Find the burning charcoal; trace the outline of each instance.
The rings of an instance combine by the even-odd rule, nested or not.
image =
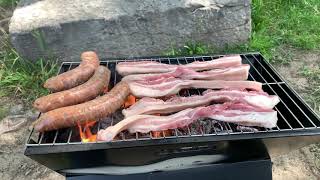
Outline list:
[[[136,139],[136,134],[134,133],[130,133],[127,131],[123,131],[124,137],[126,139]]]
[[[190,130],[191,134],[196,135],[198,135],[202,134],[202,129],[201,125],[199,121],[196,121],[190,125]]]
[[[125,134],[122,132],[121,131],[117,137],[116,135],[116,139],[118,137],[119,140],[121,140],[125,139]]]
[[[112,140],[116,141],[123,140],[123,134],[119,134]]]
[[[239,125],[235,128],[239,131],[248,132],[258,132],[258,129],[252,127],[242,126]]]
[[[214,120],[212,122],[212,126],[214,129],[216,133],[220,134],[229,133],[233,131],[228,129],[227,130],[226,124],[222,123],[224,122],[219,122]]]
[[[169,137],[174,135],[174,133],[175,135],[174,130],[169,129],[171,130],[157,131],[152,131],[151,134],[153,138],[154,138]]]
[[[64,129],[59,129],[56,141],[56,143],[67,143],[68,141],[69,136],[71,129],[72,128],[66,128]]]
[[[113,125],[117,124],[119,122],[124,119],[124,115],[122,113],[122,109],[118,109],[114,114],[113,112]]]
[[[189,135],[188,127],[186,126],[187,127],[178,128],[177,132],[178,134],[178,136],[184,136]]]
[[[104,118],[100,120],[100,129],[104,129],[110,126],[111,124],[114,125],[125,118],[124,117],[122,114],[121,110],[117,110],[116,112],[111,115]]]
[[[205,134],[210,134],[214,133],[214,129],[212,127],[212,123],[210,119],[202,119],[204,120],[200,120],[199,122],[202,127],[203,127],[204,133]]]
[[[150,138],[150,133],[138,133],[138,137],[141,138]]]
[[[106,117],[100,120],[100,129],[104,129],[110,126],[111,123],[113,118],[112,116],[107,116],[109,117]]]

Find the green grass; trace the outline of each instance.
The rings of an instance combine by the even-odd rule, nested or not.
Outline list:
[[[194,55],[212,53],[235,53],[247,51],[259,51],[268,59],[275,63],[286,63],[290,62],[290,50],[288,53],[288,47],[311,50],[320,49],[320,0],[252,0],[252,33],[249,44],[247,44],[219,49],[202,44],[198,42],[194,43],[189,42],[181,48],[172,48],[166,53],[169,55]]]
[[[36,61],[29,61],[22,58],[19,55],[10,45],[8,42],[2,42],[2,46],[0,49],[0,96],[9,96],[19,98],[23,100],[27,103],[31,103],[34,99],[40,96],[48,93],[48,91],[42,87],[45,80],[52,76],[57,72],[56,65],[53,61],[44,61],[40,59]]]
[[[13,7],[17,4],[18,0],[0,0],[0,7],[11,7],[9,6]]]

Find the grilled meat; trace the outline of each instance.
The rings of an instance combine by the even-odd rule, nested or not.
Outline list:
[[[143,81],[133,82],[129,82],[129,86],[132,93],[134,95],[137,97],[160,97],[172,95],[176,94],[182,89],[194,88],[215,89],[247,89],[259,91],[262,91],[262,84],[258,82],[252,81],[231,81],[213,80],[209,81],[201,80],[185,80],[174,78],[168,78],[164,79],[161,79],[149,82]]]
[[[137,115],[129,117],[121,121],[115,125],[107,128],[98,132],[98,140],[105,141],[110,141],[119,133],[124,130],[128,130],[132,133],[137,132],[146,133],[152,131],[159,131],[184,127],[201,118],[209,118],[221,121],[239,124],[239,125],[252,126],[257,126],[261,127],[270,128],[275,127],[277,122],[277,112],[273,110],[267,109],[262,109],[257,107],[242,103],[235,103],[231,102],[231,103],[218,104],[205,107],[189,108],[174,114],[167,116],[143,115]]]
[[[78,67],[76,68],[49,79],[45,82],[44,87],[54,92],[65,90],[72,88],[81,84],[85,82],[92,76],[99,65],[100,64],[99,59],[96,53],[92,51],[86,51],[88,52],[83,52],[81,55],[81,59],[82,61]]]
[[[188,68],[182,67],[177,67],[174,71],[165,73],[151,74],[134,74],[123,77],[122,80],[127,81],[152,81],[165,78],[174,77],[184,79],[188,79],[209,80],[234,80],[232,81],[241,80],[245,80],[248,78],[248,74],[250,67],[249,65],[240,65],[242,66],[231,67],[223,69],[216,69],[207,71],[199,72],[193,70]]]
[[[279,101],[279,96],[269,95],[264,92],[247,91],[239,90],[208,90],[204,92],[203,91],[203,95],[197,95],[186,97],[181,97],[177,96],[172,98],[165,101],[158,99],[153,98],[145,97],[141,99],[130,107],[122,111],[125,117],[142,114],[164,114],[176,112],[189,108],[201,106],[208,105],[212,102],[241,102],[245,103],[262,108],[267,109],[272,109]]]
[[[116,69],[119,74],[123,76],[125,76],[131,74],[157,73],[161,73],[173,71],[178,67],[180,66],[188,68],[197,71],[201,71],[211,69],[224,68],[241,65],[241,57],[239,56],[230,56],[228,57],[224,57],[217,59],[209,61],[205,61],[201,62],[197,61],[184,65],[180,65],[166,64],[158,62],[150,61],[125,62],[121,62],[117,64]]]

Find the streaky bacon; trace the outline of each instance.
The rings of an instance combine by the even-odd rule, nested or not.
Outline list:
[[[259,92],[253,91],[222,89],[224,90],[209,90],[205,91],[202,95],[195,95],[187,97],[181,97],[177,96],[172,98],[165,101],[158,99],[153,98],[145,97],[141,99],[130,107],[121,111],[125,117],[142,114],[155,114],[157,113],[164,114],[176,112],[189,108],[201,106],[208,105],[213,102],[219,102],[217,103],[226,102],[240,102],[249,104],[253,106],[259,107],[265,109],[272,109],[279,101],[279,97],[274,95],[269,95],[264,92]]]
[[[220,121],[234,123],[241,125],[248,126],[256,126],[268,128],[272,128],[276,126],[277,120],[277,112],[273,110],[269,109],[262,109],[248,104],[228,102],[229,103],[211,105],[206,107],[189,108],[171,115],[167,116],[143,115],[137,115],[126,118],[115,125],[114,126],[110,126],[105,129],[98,132],[98,140],[103,141],[111,141],[119,133],[124,130],[128,130],[132,133],[137,132],[146,133],[152,131],[159,131],[171,129],[180,128],[188,125],[201,118],[207,118],[214,119]]]
[[[210,80],[246,80],[248,77],[250,66],[248,65],[240,65],[242,66],[231,67],[223,69],[215,69],[207,71],[199,72],[193,70],[185,67],[177,67],[174,71],[165,73],[149,74],[134,74],[126,76],[121,79],[124,81],[154,81],[159,79],[163,79],[171,77],[174,77],[184,79]]]
[[[258,91],[262,91],[262,84],[258,82],[252,81],[234,81],[212,80],[186,80],[170,77],[171,78],[160,79],[148,82],[146,81],[128,82],[131,92],[134,96],[139,97],[160,97],[172,95],[176,94],[182,89],[196,88],[213,89],[246,89]]]
[[[241,58],[238,54],[234,56],[227,56],[216,59],[209,61],[200,61],[202,62],[197,61],[184,65],[165,64],[163,63],[152,61],[141,61],[125,62],[121,62],[117,64],[116,69],[119,74],[123,76],[125,76],[131,74],[135,74],[156,73],[163,73],[173,71],[178,67],[181,66],[197,71],[201,71],[211,69],[225,68],[235,66],[240,66],[241,64]]]

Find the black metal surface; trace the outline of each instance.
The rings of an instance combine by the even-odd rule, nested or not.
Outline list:
[[[146,173],[142,174],[124,175],[85,175],[71,176],[67,176],[66,180],[93,180],[91,179],[100,180],[106,180],[104,179],[113,180],[164,180],[175,179],[192,180],[196,179],[207,180],[232,180],[236,179],[255,180],[258,178],[260,180],[272,180],[272,164],[270,159],[258,159],[260,160],[238,162],[234,163],[228,163],[214,164],[209,166],[196,168],[179,170],[175,171],[161,172]]]
[[[213,125],[214,132],[206,132],[203,125],[199,132],[193,131],[192,126],[188,126],[185,135],[176,130],[174,135],[167,137],[154,138],[151,134],[142,136],[138,133],[130,137],[123,136],[118,139],[111,142],[93,142],[85,143],[81,142],[76,129],[72,128],[43,133],[39,135],[32,131],[27,141],[25,154],[39,160],[51,156],[58,159],[63,154],[70,154],[73,152],[78,152],[78,155],[66,155],[65,158],[72,159],[81,158],[81,152],[89,153],[90,150],[92,153],[100,151],[104,152],[109,149],[130,148],[150,148],[147,146],[175,145],[180,144],[194,144],[212,142],[226,142],[232,140],[257,139],[277,137],[304,136],[320,135],[320,119],[302,99],[284,80],[266,60],[258,53],[242,54],[243,63],[250,64],[250,71],[249,80],[255,80],[263,83],[263,88],[267,93],[278,95],[282,101],[274,109],[278,111],[278,124],[276,128],[270,129],[260,128],[255,132],[245,132],[240,129],[237,129],[235,125],[230,123],[220,123],[220,128],[216,129]],[[190,63],[197,60],[202,61],[212,60],[222,56],[201,56],[199,57],[180,57],[176,58],[168,57],[152,57],[147,59],[170,64],[183,64]],[[130,60],[107,60],[100,63],[107,66],[113,72],[109,89],[111,89],[121,78],[115,71],[115,67],[117,62]],[[76,67],[80,62],[66,62],[61,65],[60,73]],[[201,93],[201,90],[191,90],[186,92],[189,95]],[[114,116],[109,125],[113,124]],[[98,124],[97,131],[100,127],[100,124]],[[133,60],[143,59],[137,58]]]
[[[174,171],[162,172],[157,172],[140,174],[126,175],[86,175],[70,176],[65,179],[70,180],[106,180],[104,179],[113,180],[161,180],[165,179],[167,180],[172,179],[177,180],[175,179],[192,180],[196,179],[207,180],[232,180],[236,179],[255,180],[258,178],[260,180],[272,180],[272,164],[270,159],[258,159],[260,160],[238,162],[234,163],[230,163],[214,164],[209,166],[190,169],[186,169]]]
[[[261,140],[240,140],[238,141],[231,141],[209,142],[198,143],[178,144],[172,144],[164,146],[160,145],[148,146],[143,146],[127,148],[111,149],[105,149],[85,151],[76,151],[68,152],[31,155],[30,157],[40,163],[45,165],[51,169],[58,171],[68,169],[85,168],[103,166],[138,166],[151,164],[169,159],[183,157],[188,157],[196,155],[222,155],[226,157],[222,160],[217,161],[222,163],[233,162],[239,162],[247,160],[254,160],[263,157],[269,157],[265,146]]]

